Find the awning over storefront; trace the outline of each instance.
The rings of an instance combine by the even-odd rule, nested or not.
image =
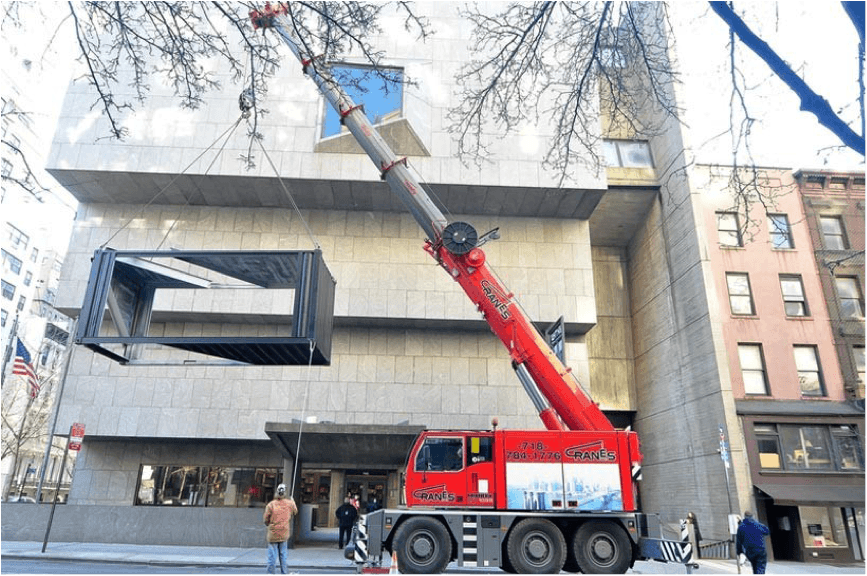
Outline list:
[[[377,425],[348,425],[317,423],[282,423],[266,422],[265,431],[284,456],[293,461],[297,451],[304,466],[320,465],[341,468],[360,468],[364,467],[387,468],[397,468],[405,464],[407,455],[417,435],[424,430],[425,426]]]
[[[785,484],[763,483],[755,485],[759,490],[772,498],[777,505],[814,506],[864,507],[865,499],[864,485],[842,486],[831,486],[818,483],[806,484]]]

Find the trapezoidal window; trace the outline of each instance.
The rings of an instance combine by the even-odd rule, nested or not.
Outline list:
[[[101,250],[96,251],[75,341],[122,364],[174,364],[329,365],[330,361],[335,282],[325,265],[320,251],[170,251],[154,252]]]

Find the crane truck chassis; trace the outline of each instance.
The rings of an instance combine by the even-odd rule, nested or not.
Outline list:
[[[636,432],[616,429],[554,352],[487,264],[481,245],[499,237],[496,230],[480,236],[468,222],[449,222],[408,168],[406,158],[398,158],[368,120],[362,106],[356,105],[331,74],[327,61],[302,51],[286,18],[288,6],[282,3],[249,13],[254,28],[271,29],[279,34],[376,167],[387,184],[409,210],[427,236],[424,249],[458,283],[508,350],[515,371],[547,430],[501,430],[477,431],[422,431],[407,458],[405,492],[407,509],[382,509],[360,517],[345,553],[362,570],[380,566],[386,551],[395,554],[402,573],[441,573],[452,560],[460,566],[498,567],[510,573],[556,573],[562,570],[589,573],[624,573],[638,558],[690,564],[692,551],[689,543],[662,539],[658,517],[637,511],[637,493],[641,456]]]

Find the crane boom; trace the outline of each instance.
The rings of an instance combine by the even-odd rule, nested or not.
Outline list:
[[[551,430],[614,431],[610,421],[584,391],[570,369],[563,365],[528,317],[486,263],[486,256],[480,248],[478,234],[472,226],[463,222],[449,222],[433,202],[407,167],[405,158],[398,158],[380,135],[374,129],[361,107],[356,105],[331,74],[328,65],[303,52],[299,44],[288,31],[292,28],[286,22],[287,7],[281,4],[276,7],[266,4],[265,10],[250,13],[255,28],[270,28],[276,31],[301,63],[303,68],[338,114],[345,125],[380,171],[382,178],[405,204],[427,236],[425,250],[457,281],[508,350],[520,379],[534,403],[545,426]]]

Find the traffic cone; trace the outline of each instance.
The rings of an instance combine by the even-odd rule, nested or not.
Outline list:
[[[399,574],[398,562],[396,552],[393,552],[391,561],[391,565],[389,570],[389,574]]]

